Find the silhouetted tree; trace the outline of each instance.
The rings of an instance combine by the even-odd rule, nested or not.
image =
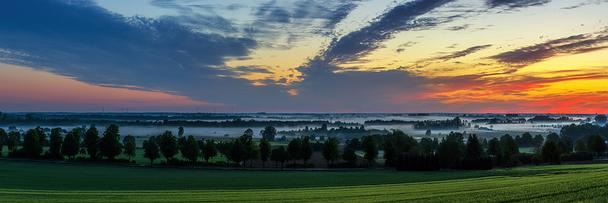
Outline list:
[[[287,147],[287,150],[289,154],[289,159],[293,161],[295,163],[301,156],[301,142],[302,142],[300,138],[295,138],[290,141]]]
[[[355,155],[355,150],[352,146],[349,146],[345,147],[342,155],[342,159],[346,161],[350,166],[356,166],[357,158],[356,153]]]
[[[215,142],[212,140],[208,140],[205,144],[202,151],[203,151],[203,157],[208,164],[210,158],[215,157],[217,154],[217,150]]]
[[[274,127],[270,126],[268,126],[264,128],[261,133],[263,138],[268,140],[270,141],[274,141],[275,137],[277,133],[277,131]]]
[[[276,163],[280,163],[281,168],[283,167],[284,163],[288,160],[289,156],[289,154],[285,148],[286,147],[281,146],[277,148],[272,150],[271,156],[270,159]]]
[[[542,148],[541,153],[542,156],[544,161],[551,163],[557,164],[561,163],[560,156],[560,152],[558,146],[558,145],[554,140],[550,139],[544,143],[544,144]]]
[[[475,159],[476,160],[482,158],[483,154],[483,150],[479,141],[476,135],[469,135],[468,139],[467,140],[465,155],[465,159],[469,159],[471,160]]]
[[[363,150],[365,154],[364,157],[366,160],[368,164],[368,166],[371,166],[373,162],[374,162],[378,155],[378,147],[375,140],[373,136],[364,136],[362,140],[362,144]]]
[[[23,146],[23,151],[27,157],[34,158],[35,158],[39,157],[43,150],[42,141],[41,143],[39,132],[37,129],[29,129],[26,133],[24,137]]]
[[[238,139],[235,139],[232,143],[229,155],[229,159],[236,163],[240,165],[243,160],[245,160],[247,151],[246,150],[244,145],[243,147],[243,143]]]
[[[116,156],[120,155],[122,151],[122,147],[120,141],[119,126],[115,124],[110,124],[105,130],[101,139],[100,144],[100,152],[102,156],[106,157],[110,160],[113,160]]]
[[[582,139],[578,139],[575,143],[575,151],[578,152],[587,152],[588,150],[586,140],[581,138]]]
[[[159,147],[157,143],[157,138],[153,136],[152,135],[149,139],[143,142],[144,153],[144,157],[149,159],[151,165],[153,164],[154,160],[158,159],[160,156],[159,150],[160,151]]]
[[[306,164],[311,157],[313,152],[313,150],[312,146],[310,142],[310,137],[306,136],[304,136],[301,141],[300,152],[301,150],[300,157],[304,162]]]
[[[8,136],[5,130],[1,128],[0,129],[0,155],[1,157],[4,145],[6,145],[8,141]],[[2,115],[2,112],[0,112],[0,115]],[[1,116],[0,118],[1,120]]]
[[[49,156],[54,159],[62,159],[61,148],[63,141],[63,139],[61,135],[61,128],[53,128],[51,131],[49,142]]]
[[[603,138],[599,135],[592,135],[588,137],[588,142],[587,146],[589,150],[597,155],[599,155],[605,152],[607,147],[605,142]]]
[[[187,159],[194,163],[196,163],[197,160],[199,156],[199,151],[198,144],[194,136],[190,135],[191,136],[188,136],[184,149],[184,152],[182,152],[182,155]]]
[[[271,145],[268,140],[264,139],[262,139],[259,144],[260,154],[261,161],[263,162],[263,167],[265,167],[265,163],[267,162],[270,157],[271,153]]]
[[[87,130],[85,134],[84,141],[84,145],[88,154],[91,160],[92,159],[96,159],[98,156],[99,152],[99,148],[100,142],[99,133],[97,129],[94,125],[91,125]]]
[[[322,149],[322,153],[324,158],[327,162],[327,165],[330,166],[339,156],[338,146],[339,142],[336,138],[332,137],[329,137],[325,142]]]
[[[136,154],[136,141],[134,136],[128,135],[123,138],[124,153],[128,158],[130,162],[132,159]]]
[[[488,154],[496,157],[500,157],[502,150],[500,144],[500,142],[498,138],[492,138],[488,143],[487,155]]]
[[[81,129],[79,128],[75,128],[68,132],[64,138],[64,139],[61,152],[70,159],[73,160],[78,153],[80,146],[80,133]]]
[[[385,163],[386,166],[393,166],[397,162],[400,155],[404,153],[408,153],[415,150],[418,144],[416,140],[412,137],[399,130],[394,130],[388,134],[384,136],[384,142],[383,144]]]
[[[453,168],[458,166],[461,161],[463,157],[465,152],[464,135],[461,133],[454,133],[452,132],[441,141],[438,148],[438,156],[442,167],[447,168]]]
[[[172,133],[171,131],[165,131],[164,133],[160,135],[158,139],[159,139],[158,143],[160,150],[162,154],[165,158],[167,162],[168,163],[170,159],[172,159],[178,152],[178,146],[176,138]]]
[[[515,164],[516,160],[515,159],[515,155],[519,153],[519,149],[514,139],[510,135],[506,134],[506,135],[501,136],[500,140],[501,150],[502,150],[501,157],[501,163],[504,165],[510,166]]]
[[[254,133],[252,129],[249,128],[245,130],[244,135],[252,137],[254,136]]]
[[[17,150],[17,146],[19,146],[20,137],[20,133],[16,131],[12,131],[8,133],[8,137],[6,143],[8,149],[10,154],[16,151]]]

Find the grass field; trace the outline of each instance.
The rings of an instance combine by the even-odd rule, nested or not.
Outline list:
[[[574,165],[527,167],[486,171],[399,172],[388,170],[376,170],[325,172],[278,171],[200,170],[130,167],[74,164],[75,165],[31,162],[0,161],[0,201],[9,202],[29,202],[33,201],[56,202],[181,202],[195,201],[232,202],[379,202],[427,201],[436,202],[493,201],[519,201],[570,202],[575,201],[604,202],[608,201],[608,165]]]

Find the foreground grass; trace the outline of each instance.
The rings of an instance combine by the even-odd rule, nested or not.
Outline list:
[[[437,202],[508,201],[570,202],[575,201],[604,202],[608,201],[608,165],[579,165],[528,167],[487,171],[400,172],[379,170],[332,172],[286,172],[193,170],[175,169],[161,169],[40,163],[0,161],[0,201],[17,202],[45,201],[50,202],[172,202],[202,201],[233,202],[382,202],[427,201]]]

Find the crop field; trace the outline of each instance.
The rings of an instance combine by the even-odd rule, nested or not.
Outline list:
[[[608,164],[525,167],[487,171],[398,172],[390,170],[332,171],[325,172],[283,171],[202,170],[132,167],[76,164],[57,164],[42,162],[16,161],[0,161],[0,202],[30,202],[34,200],[45,202],[106,202],[110,200],[118,202],[186,202],[190,201],[233,202],[395,202],[412,201],[431,202],[504,201],[567,202],[577,201],[602,202],[608,201]]]

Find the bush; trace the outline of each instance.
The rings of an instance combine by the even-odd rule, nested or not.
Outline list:
[[[593,159],[593,154],[589,152],[576,152],[574,153],[562,154],[561,156],[561,160],[564,161],[569,162],[588,161],[592,161]]]
[[[438,156],[434,155],[427,155],[409,154],[405,153],[400,155],[397,161],[396,166],[397,171],[435,171],[440,170],[440,164]]]

